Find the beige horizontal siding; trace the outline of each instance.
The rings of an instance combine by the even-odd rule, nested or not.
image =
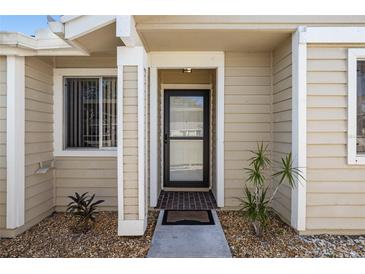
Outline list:
[[[7,94],[6,85],[6,56],[0,56],[0,230],[6,228],[6,175],[7,171],[6,166],[6,131],[7,133],[6,125],[7,99],[6,92]]]
[[[124,195],[124,218],[127,220],[134,220],[138,219],[138,140],[138,132],[137,130],[138,122],[137,81],[137,66],[124,66],[123,73],[123,83],[124,87],[123,100],[123,112],[124,116],[123,135],[123,161]]]
[[[308,91],[307,104],[307,158],[307,230],[365,230],[365,167],[360,165],[356,166],[347,165],[347,46],[328,47],[324,46],[318,47],[310,44],[307,51],[308,61],[307,87]]]
[[[102,199],[106,201],[100,205],[100,210],[117,210],[117,157],[56,157],[55,166],[55,170],[56,186],[55,190],[56,204],[57,211],[64,211],[70,200],[68,196],[73,195],[76,191],[80,194],[87,192],[90,194],[96,194],[96,199]]]
[[[272,151],[273,149],[272,159],[275,166],[278,166],[282,157],[284,157],[291,152],[292,140],[292,91],[292,81],[291,83],[292,72],[291,37],[281,44],[274,50],[272,63],[273,69],[273,103],[272,107],[273,117],[273,140]],[[273,207],[285,221],[290,223],[291,213],[291,189],[287,184],[283,184],[280,188],[273,202]]]
[[[271,79],[271,53],[253,53],[225,52],[225,59],[225,150],[225,207],[230,208],[237,208],[240,202],[235,198],[242,198],[243,194],[243,188],[246,178],[243,168],[247,167],[249,158],[251,157],[250,150],[255,150],[258,142],[262,141],[270,144],[272,139],[271,130],[271,123],[272,119],[271,110],[271,100],[272,96]]]
[[[83,57],[77,56],[68,57],[64,56],[60,57],[55,57],[55,67],[58,68],[116,68],[117,66],[117,60],[116,56],[98,56],[90,55],[92,56],[87,56]]]
[[[50,170],[47,174],[35,174],[39,166],[40,162],[53,160],[53,121],[52,117],[53,113],[53,67],[38,57],[25,57],[25,112],[26,116],[25,121],[25,221],[26,225],[34,222],[34,220],[39,220],[40,216],[45,216],[54,209],[54,198],[53,194],[54,186],[54,171]]]

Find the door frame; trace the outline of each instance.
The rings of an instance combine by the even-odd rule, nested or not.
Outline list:
[[[165,87],[163,94],[163,116],[162,118],[163,122],[162,129],[163,127],[162,137],[163,155],[162,172],[163,176],[162,181],[162,188],[178,187],[179,188],[206,188],[210,187],[210,126],[211,128],[210,119],[210,103],[211,89],[166,89]],[[203,117],[204,132],[203,135],[203,181],[180,181],[170,182],[169,177],[169,171],[168,166],[170,162],[170,146],[165,146],[165,140],[170,128],[170,120],[169,105],[171,96],[203,96],[203,102],[204,106]],[[190,137],[180,137],[177,139],[194,139]]]
[[[215,138],[215,143],[216,151],[214,168],[216,176],[216,186],[213,190],[217,203],[218,207],[224,207],[224,115],[224,83],[225,55],[223,51],[193,51],[189,52],[183,51],[167,51],[163,52],[149,52],[148,56],[150,72],[150,139],[150,207],[156,207],[159,194],[159,163],[160,159],[159,154],[159,141],[160,139],[158,126],[159,116],[158,112],[159,98],[159,94],[158,69],[180,69],[184,68],[201,69],[216,69],[215,91],[216,95],[215,102],[216,110],[215,125],[216,129]]]

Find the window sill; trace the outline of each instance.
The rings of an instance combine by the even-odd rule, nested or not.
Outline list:
[[[117,157],[117,150],[115,147],[115,149],[95,150],[69,150],[55,151],[54,154],[55,157]]]
[[[350,165],[365,165],[365,155],[359,156],[358,154],[357,156],[349,158],[348,163]]]

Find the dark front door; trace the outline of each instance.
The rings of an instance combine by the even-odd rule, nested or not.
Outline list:
[[[164,186],[169,187],[209,187],[209,90],[165,90],[164,97]]]

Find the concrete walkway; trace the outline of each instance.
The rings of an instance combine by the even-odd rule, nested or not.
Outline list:
[[[162,225],[162,221],[164,210],[161,210],[158,219],[154,233],[151,246],[149,251],[147,257],[152,258],[221,258],[228,258],[232,257],[231,253],[219,220],[215,210],[212,210],[212,214],[216,225]]]

